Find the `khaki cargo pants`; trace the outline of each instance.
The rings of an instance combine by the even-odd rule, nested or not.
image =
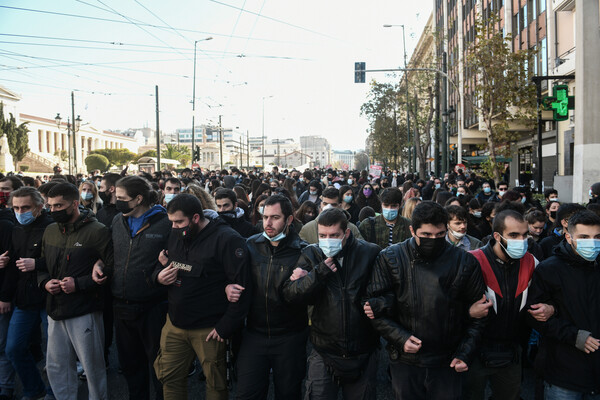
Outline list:
[[[206,338],[213,328],[193,329],[182,329],[175,327],[168,317],[162,330],[159,353],[154,363],[154,367],[158,379],[163,385],[164,400],[184,400],[188,398],[187,391],[188,387],[187,380],[190,365],[197,354],[206,377],[206,400],[228,400],[228,393],[226,375],[226,344],[215,340],[206,342]]]

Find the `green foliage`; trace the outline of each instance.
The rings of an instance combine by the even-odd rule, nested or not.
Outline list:
[[[56,152],[55,150],[54,156],[59,157],[63,162],[68,160],[68,151],[64,150],[57,150]]]
[[[143,157],[156,157],[157,155],[157,154],[156,150],[148,150],[143,153],[138,153],[132,161],[134,164],[138,164],[139,163],[139,159]]]
[[[400,104],[399,89],[398,85],[386,83],[380,83],[373,81],[371,87],[368,97],[368,101],[361,106],[361,115],[366,116],[370,123],[370,133],[368,139],[369,144],[367,150],[374,158],[387,164],[391,164],[393,168],[398,169],[403,160],[407,160],[407,149],[409,145],[406,133],[406,123],[402,124],[398,117],[398,112]]]
[[[85,163],[88,171],[99,170],[103,172],[109,169],[109,162],[108,158],[101,154],[91,154],[85,158]]]
[[[410,115],[410,133],[412,136],[412,143],[416,144],[416,157],[419,161],[419,173],[421,177],[426,176],[426,171],[427,161],[432,142],[432,137],[431,133],[434,122],[434,97],[435,73],[427,71],[414,71],[408,73],[408,107]],[[430,59],[426,59],[422,61],[423,65],[412,65],[413,68],[427,67],[435,63]],[[406,81],[403,81],[401,90],[404,101],[406,105]]]
[[[132,152],[127,149],[98,149],[90,152],[90,154],[99,154],[104,156],[108,160],[109,164],[107,169],[115,165],[121,167],[127,164],[135,159],[136,154]]]
[[[0,101],[0,137],[6,134],[10,154],[13,158],[15,166],[26,156],[29,151],[28,142],[28,136],[29,130],[26,123],[23,123],[17,126],[16,119],[11,112],[9,118],[5,119],[3,110],[4,104]]]
[[[186,165],[190,162],[191,158],[191,150],[188,146],[180,145],[166,144],[164,149],[162,149],[161,153],[161,157],[167,159],[171,159],[179,161],[182,165]]]
[[[480,114],[483,120],[483,129],[486,133],[490,164],[493,171],[492,175],[496,180],[500,180],[500,169],[495,162],[497,155],[508,155],[511,149],[507,145],[502,151],[497,147],[518,139],[520,135],[517,131],[508,129],[510,123],[518,123],[523,126],[520,131],[531,131],[536,113],[536,86],[531,82],[532,68],[528,69],[529,61],[535,62],[536,50],[521,50],[517,52],[512,51],[512,38],[510,34],[503,38],[502,32],[499,28],[499,18],[494,15],[489,19],[479,19],[476,23],[475,30],[477,34],[474,41],[469,48],[465,65],[466,71],[473,71],[474,77],[472,82],[467,82],[466,87],[472,86],[472,92],[465,91],[465,99],[470,103],[474,110]]]
[[[368,168],[369,164],[369,159],[368,155],[364,152],[359,152],[355,154],[354,161],[354,165],[356,170],[364,170]]]
[[[27,165],[20,165],[19,168],[20,171],[25,172],[29,170],[29,166]]]

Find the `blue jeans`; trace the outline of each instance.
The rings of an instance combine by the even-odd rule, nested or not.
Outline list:
[[[35,361],[29,349],[30,341],[35,329],[39,329],[40,323],[42,321],[44,332],[44,337],[47,330],[47,314],[45,309],[35,310],[26,310],[15,308],[10,323],[6,345],[6,354],[20,378],[23,384],[23,395],[32,397],[47,389],[46,388]]]
[[[0,390],[1,394],[12,394],[15,383],[15,372],[11,363],[7,356],[5,351],[10,320],[12,313],[8,313],[4,314],[0,314]]]
[[[544,382],[545,390],[544,389],[545,396],[545,400],[600,400],[600,394],[593,395],[589,394],[582,393],[567,389],[554,385]]]

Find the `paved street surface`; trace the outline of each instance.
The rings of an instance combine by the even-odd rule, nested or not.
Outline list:
[[[107,372],[108,376],[108,391],[110,400],[128,400],[126,384],[124,377],[118,373],[118,362],[116,354],[116,349],[113,343],[110,356],[110,365]],[[377,380],[377,400],[393,400],[394,398],[387,376],[387,353],[381,349]],[[188,387],[189,399],[194,400],[200,400],[205,399],[205,383],[199,379],[199,374],[197,373],[188,378]],[[533,381],[533,374],[531,369],[525,369],[523,389],[521,397],[524,400],[534,400]],[[78,399],[83,400],[88,399],[87,386],[85,381],[80,381]],[[272,384],[268,395],[270,400],[274,399]],[[21,396],[20,388],[17,388],[17,398]],[[230,394],[230,399],[234,398],[233,394]]]

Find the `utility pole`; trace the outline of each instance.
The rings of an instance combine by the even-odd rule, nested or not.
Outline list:
[[[222,115],[219,115],[219,136],[220,156],[220,167],[222,171],[223,169],[223,133],[221,121],[222,119]]]
[[[196,86],[195,84],[196,80],[196,53],[197,53],[196,49],[198,41],[194,41],[194,54],[193,77],[193,95],[192,104],[193,108],[192,115],[192,147],[191,145],[192,151],[192,164],[194,163],[195,139],[195,104],[196,94],[195,96]]]
[[[156,134],[157,156],[157,171],[159,172],[161,171],[160,164],[160,138],[159,117],[159,92],[158,85],[155,85],[156,108],[155,110],[156,112]]]
[[[72,90],[71,94],[72,106],[72,110],[73,132],[73,154],[74,168],[74,172],[75,176],[76,176],[78,172],[77,163],[77,141],[75,125],[74,100],[74,93]]]
[[[408,71],[403,72],[405,76],[406,92],[406,103],[407,133],[408,141],[410,144],[411,138],[410,124],[409,105],[409,92]],[[405,71],[407,68],[407,58],[405,36],[405,26],[401,25],[403,33],[403,41],[404,61],[404,65]],[[409,169],[413,168],[411,169],[414,174],[416,167],[416,160],[413,160],[411,146],[408,150],[409,154]],[[416,151],[415,156],[416,158]]]
[[[247,140],[246,146],[247,156],[247,168],[250,169],[249,156],[249,130],[247,130],[246,138]]]
[[[442,121],[442,168],[441,175],[442,175],[449,171],[448,148],[448,138],[447,125],[446,121]],[[447,116],[447,95],[448,91],[447,86],[447,79],[445,75],[443,75],[442,82],[442,89],[441,106],[444,111],[443,111]],[[442,56],[442,71],[444,74],[447,73],[447,53],[443,51]]]

